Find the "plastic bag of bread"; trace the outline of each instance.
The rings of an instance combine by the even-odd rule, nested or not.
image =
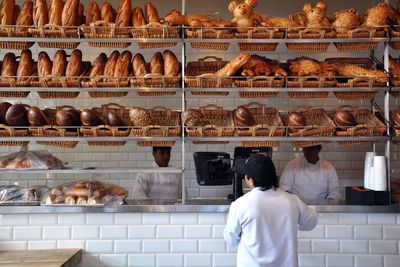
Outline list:
[[[15,153],[10,154],[0,157],[0,168],[7,169],[48,169],[61,168],[65,166],[62,161],[47,151],[42,150],[34,151],[29,151],[27,147],[22,147],[20,151]]]
[[[91,205],[122,205],[127,197],[127,191],[123,188],[117,185],[95,181],[78,181],[76,182],[69,183],[50,189],[47,196],[42,199],[42,205]]]
[[[0,204],[4,205],[11,204],[35,203],[39,204],[43,196],[48,195],[48,187],[40,185],[36,186],[27,187],[23,187],[16,185],[4,185],[0,187]]]

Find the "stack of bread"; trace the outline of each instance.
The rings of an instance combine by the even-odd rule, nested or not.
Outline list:
[[[32,58],[32,54],[30,50],[23,50],[20,55],[20,59],[18,63],[16,55],[10,52],[5,54],[1,66],[1,75],[0,82],[1,86],[28,86],[34,69],[34,63]]]

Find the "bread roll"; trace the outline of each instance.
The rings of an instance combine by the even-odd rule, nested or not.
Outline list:
[[[105,1],[102,5],[101,12],[101,20],[111,23],[114,23],[116,19],[116,12],[110,3],[106,2]]]
[[[182,118],[184,125],[189,126],[198,126],[202,125],[204,117],[202,113],[198,110],[194,109],[185,109],[182,114]]]
[[[87,5],[86,20],[85,25],[89,26],[90,24],[95,22],[99,20],[101,20],[101,15],[100,10],[98,4],[94,1],[93,0]]]
[[[65,4],[63,8],[62,15],[62,26],[77,26],[78,19],[79,5],[79,0],[66,0]]]
[[[145,5],[145,16],[147,20],[148,23],[160,23],[160,19],[157,10],[154,5],[153,5],[149,2],[148,1]]]
[[[14,8],[13,22],[12,25],[16,25],[18,18],[19,17],[21,13],[21,9],[19,5],[15,5]]]
[[[49,12],[49,23],[53,25],[56,25],[61,26],[62,24],[62,19],[63,5],[63,1],[61,0],[51,0],[51,2]]]
[[[173,52],[169,50],[165,50],[163,53],[164,63],[164,75],[167,76],[177,76],[179,75],[180,67],[179,61]]]
[[[33,8],[34,6],[32,1],[30,0],[25,0],[25,1],[22,6],[22,8],[18,16],[17,15],[16,25],[26,25],[28,26],[33,25]]]
[[[357,124],[356,120],[354,116],[350,111],[344,110],[340,110],[336,112],[335,112],[333,120],[335,124],[343,129],[345,129],[349,127],[353,127],[357,125]]]
[[[54,56],[52,70],[52,76],[65,76],[66,72],[67,65],[66,54],[64,50],[58,50],[55,54]]]
[[[291,112],[288,116],[288,124],[289,128],[288,129],[290,133],[296,133],[301,129],[305,127],[307,123],[306,124],[306,119],[301,113],[297,112]]]
[[[107,61],[107,57],[106,54],[102,53],[96,58],[96,59],[90,71],[89,76],[93,78],[93,77],[100,76],[104,75],[104,72]]]
[[[164,61],[161,53],[160,52],[156,52],[152,58],[150,64],[150,73],[153,74],[164,75]]]
[[[130,51],[124,51],[119,57],[116,65],[114,73],[114,77],[127,77],[130,75],[131,65],[132,55]]]
[[[4,77],[17,76],[17,74],[18,64],[17,64],[15,55],[12,53],[8,53],[4,56],[2,65],[1,76]],[[10,79],[5,79],[8,80],[12,80],[15,78],[8,78]]]
[[[92,110],[88,109],[83,109],[80,114],[80,118],[83,126],[96,126],[104,124],[102,121]]]
[[[117,14],[116,20],[115,22],[117,27],[126,27],[130,26],[131,12],[132,9],[131,0],[121,0],[120,3]]]
[[[3,25],[11,25],[13,24],[14,16],[15,0],[3,0],[1,4],[0,11],[0,24]]]
[[[66,76],[71,77],[75,76],[79,76],[82,72],[83,70],[82,57],[82,53],[80,50],[76,49],[71,53],[71,55],[69,61],[67,65],[66,72]]]
[[[135,77],[142,77],[148,74],[147,65],[145,60],[142,54],[138,53],[134,56],[132,63],[133,71]]]
[[[35,106],[34,106],[30,108],[29,108],[27,116],[30,126],[42,126],[49,125],[51,124],[49,120],[43,111],[39,108]]]
[[[114,72],[115,71],[117,62],[119,58],[120,54],[118,51],[114,51],[109,57],[106,63],[104,72],[104,76],[114,77]]]
[[[135,27],[142,27],[146,25],[147,24],[144,13],[142,8],[138,7],[135,7],[132,12],[132,25]]]
[[[6,117],[7,110],[13,105],[8,102],[1,102],[0,105],[0,124],[6,124],[5,115]]]
[[[257,124],[254,117],[250,111],[249,109],[244,106],[239,106],[234,112],[234,120],[236,125],[239,126],[253,126]]]
[[[5,116],[5,120],[7,125],[12,126],[29,126],[29,123],[27,117],[27,111],[24,105],[22,104],[15,104],[8,108],[8,109]]]
[[[34,22],[36,26],[43,26],[49,23],[48,10],[48,8],[46,0],[36,0],[35,4],[34,13]]]
[[[18,76],[17,80],[20,81],[27,81],[32,74],[33,72],[33,65],[34,63],[32,58],[32,54],[30,50],[23,50],[21,53],[20,60],[17,71],[17,76]]]
[[[38,76],[41,77],[46,77],[52,75],[52,64],[53,64],[48,55],[46,52],[43,51],[39,53],[38,58]],[[41,78],[39,78],[40,81],[44,81],[47,79]]]

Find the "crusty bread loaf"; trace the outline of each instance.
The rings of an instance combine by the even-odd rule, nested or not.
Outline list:
[[[17,63],[15,55],[12,53],[8,53],[4,56],[3,60],[1,74],[2,77],[6,77],[15,76],[17,75],[18,64]],[[7,80],[11,79],[14,80],[14,78],[8,78],[10,79],[5,79]]]
[[[82,72],[83,68],[82,59],[82,53],[79,49],[75,49],[71,54],[69,61],[67,65],[66,72],[66,76],[70,77],[71,76],[79,76]]]
[[[252,126],[256,125],[256,122],[254,117],[250,110],[244,106],[239,106],[234,112],[234,121],[237,127],[238,126]]]
[[[120,116],[120,114],[116,111],[112,109],[110,109],[106,111],[106,124],[110,126],[126,126],[124,122]]]
[[[132,65],[131,67],[131,65],[132,55],[130,51],[123,51],[125,52],[121,53],[118,59],[115,69],[114,73],[114,77],[128,77],[130,73]]]
[[[121,54],[117,51],[114,51],[109,57],[105,66],[104,75],[104,76],[113,77],[117,62],[120,55]]]
[[[6,124],[5,116],[7,111],[7,110],[13,105],[8,102],[1,102],[0,105],[0,124]]]
[[[63,8],[62,15],[62,25],[65,26],[76,26],[78,22],[79,2],[79,0],[66,0],[65,4]]]
[[[357,124],[356,120],[354,116],[350,111],[344,110],[340,110],[335,112],[333,120],[335,123],[335,124],[344,129],[348,128],[349,127],[353,127],[357,125]]]
[[[30,0],[26,0],[23,4],[21,10],[21,11],[18,16],[16,21],[16,25],[26,25],[28,26],[33,25],[33,2]]]
[[[143,10],[141,7],[135,7],[132,12],[132,25],[135,27],[141,27],[146,25],[147,24]]]
[[[56,25],[61,26],[62,24],[62,19],[63,5],[63,1],[61,0],[51,0],[51,3],[49,11],[49,23],[53,25]]]
[[[89,77],[93,77],[100,76],[104,75],[104,72],[107,61],[107,57],[106,54],[102,53],[96,58],[95,62],[94,62],[89,74]]]
[[[51,124],[49,120],[43,111],[39,108],[35,106],[32,107],[27,110],[27,115],[28,121],[30,126],[42,126],[49,125]]]
[[[177,76],[179,75],[180,67],[179,61],[173,52],[169,50],[165,50],[163,53],[164,63],[164,75],[169,76]]]
[[[82,2],[80,2],[79,5],[78,9],[78,13],[77,24],[78,26],[84,24],[85,20],[84,15],[84,6]]]
[[[161,53],[160,52],[156,52],[152,58],[150,64],[150,73],[153,74],[164,75],[164,61]]]
[[[101,15],[100,10],[98,4],[94,1],[93,0],[87,5],[86,20],[85,25],[89,26],[90,24],[95,22],[101,19]]]
[[[37,66],[38,72],[38,76],[41,77],[46,77],[51,75],[52,73],[52,62],[46,52],[43,51],[39,53],[38,58],[38,68]],[[44,81],[47,79],[41,78],[40,77],[40,81]]]
[[[153,5],[149,2],[148,1],[145,5],[145,16],[147,20],[148,23],[160,23],[160,19],[157,10],[154,5]]]
[[[52,76],[65,76],[66,72],[67,64],[66,54],[64,50],[58,50],[55,54],[53,60],[52,72]]]
[[[29,124],[27,117],[27,112],[26,107],[22,104],[15,104],[11,106],[10,106],[7,111],[5,116],[5,120],[8,126],[28,126]]]
[[[110,3],[106,2],[105,1],[102,5],[101,12],[101,20],[111,23],[114,23],[116,18],[116,12]]]
[[[32,54],[30,50],[23,50],[21,53],[20,60],[17,71],[17,80],[20,81],[27,81],[32,74],[33,70],[33,65],[34,63],[32,58]]]
[[[49,20],[48,15],[48,8],[46,0],[36,0],[35,4],[34,13],[34,22],[36,26],[43,26],[47,24],[48,24]]]
[[[118,10],[116,20],[115,22],[117,27],[126,27],[130,26],[131,12],[132,9],[131,0],[121,0]]]
[[[1,4],[0,11],[0,24],[3,25],[11,25],[13,24],[14,16],[15,0],[3,0]]]
[[[83,109],[82,111],[81,109],[80,118],[83,126],[95,126],[102,125],[103,123],[102,121],[92,110],[88,109]]]
[[[17,20],[21,13],[21,7],[19,5],[15,5],[14,8],[14,12],[12,25],[16,25],[17,24]]]
[[[392,119],[395,125],[395,126],[399,127],[400,125],[400,110],[395,110],[397,111],[393,111],[392,115]]]
[[[129,116],[134,126],[143,126],[154,125],[154,120],[151,115],[151,114],[148,110],[143,108],[138,107],[136,108],[132,108],[129,112]]]
[[[288,121],[287,123],[289,127],[288,129],[290,133],[296,133],[300,130],[304,128],[306,125],[306,119],[301,113],[297,112],[292,112],[288,114]]]
[[[146,62],[142,54],[138,53],[134,56],[132,63],[133,71],[135,77],[142,77],[149,73]]]
[[[204,117],[202,113],[199,110],[195,109],[185,109],[182,113],[182,119],[184,123],[184,125],[189,126],[200,126],[203,122]]]

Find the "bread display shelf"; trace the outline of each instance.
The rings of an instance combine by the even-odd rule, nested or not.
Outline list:
[[[90,167],[88,168],[66,168],[58,169],[36,170],[31,170],[9,169],[4,169],[0,170],[0,173],[16,173],[25,174],[23,173],[38,174],[46,173],[53,174],[71,174],[76,173],[83,174],[112,173],[158,173],[160,172],[159,168],[104,168]],[[183,171],[182,169],[170,167],[166,167],[162,169],[162,173],[182,173]]]

